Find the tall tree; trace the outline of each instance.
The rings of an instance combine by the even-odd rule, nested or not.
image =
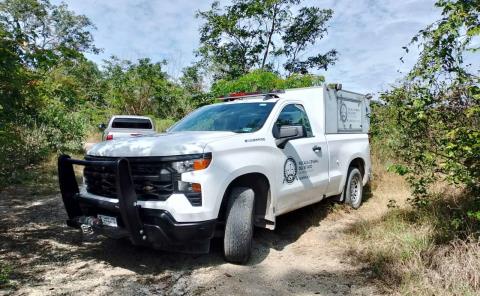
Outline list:
[[[203,19],[204,23],[200,29],[200,46],[198,54],[214,73],[215,78],[235,79],[253,69],[274,70],[276,63],[282,63],[285,70],[289,73],[306,73],[312,69],[325,69],[336,61],[337,52],[333,49],[325,53],[319,53],[313,56],[303,57],[307,50],[323,37],[327,32],[327,23],[334,12],[330,9],[321,9],[317,7],[300,7],[297,13],[292,12],[300,4],[302,0],[233,0],[231,5],[221,7],[219,2],[214,2],[209,10],[198,12],[197,16]]]

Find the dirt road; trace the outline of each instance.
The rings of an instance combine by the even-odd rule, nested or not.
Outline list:
[[[344,239],[346,230],[354,223],[364,218],[379,215],[386,210],[388,184],[373,190],[373,194],[358,211],[345,209],[328,200],[301,210],[279,217],[277,229],[273,231],[258,229],[255,234],[253,257],[247,266],[238,266],[225,263],[222,258],[221,241],[214,241],[211,253],[207,255],[188,255],[162,252],[144,248],[133,247],[129,242],[104,239],[94,242],[85,242],[77,231],[66,227],[64,223],[66,216],[58,194],[44,193],[38,188],[10,188],[0,193],[0,259],[12,266],[13,287],[2,289],[0,293],[18,295],[79,295],[180,295],[340,295],[368,295],[383,294],[371,278],[368,270],[363,268],[347,255]]]

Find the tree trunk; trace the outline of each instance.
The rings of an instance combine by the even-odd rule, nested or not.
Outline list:
[[[273,13],[273,17],[271,29],[269,33],[268,39],[264,55],[262,62],[261,69],[265,69],[264,68],[267,58],[269,51],[269,49],[271,42],[272,37],[275,30],[275,25],[277,10],[277,5],[279,4],[275,4],[273,8],[274,9]]]

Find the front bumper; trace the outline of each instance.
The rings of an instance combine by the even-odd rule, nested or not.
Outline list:
[[[137,202],[137,197],[135,192],[128,160],[124,158],[110,161],[90,161],[73,159],[66,155],[61,155],[58,160],[58,173],[62,199],[68,215],[67,225],[76,228],[80,228],[89,220],[88,225],[95,233],[104,235],[113,238],[128,238],[135,245],[149,246],[160,249],[192,253],[208,253],[211,239],[214,235],[216,226],[216,220],[211,220],[195,222],[177,222],[166,210],[142,208]],[[116,184],[117,202],[90,198],[81,194],[76,180],[73,165],[110,167],[114,168],[116,175]],[[119,227],[104,226],[96,216],[100,214],[116,217]]]

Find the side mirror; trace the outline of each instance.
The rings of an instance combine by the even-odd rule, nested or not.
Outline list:
[[[98,127],[101,131],[105,130],[107,126],[106,125],[105,123],[102,123],[98,125]]]
[[[276,137],[276,143],[277,147],[283,149],[289,140],[291,140],[305,137],[305,131],[303,126],[299,125],[283,125],[279,127],[275,126],[273,130],[273,135],[275,139]]]

